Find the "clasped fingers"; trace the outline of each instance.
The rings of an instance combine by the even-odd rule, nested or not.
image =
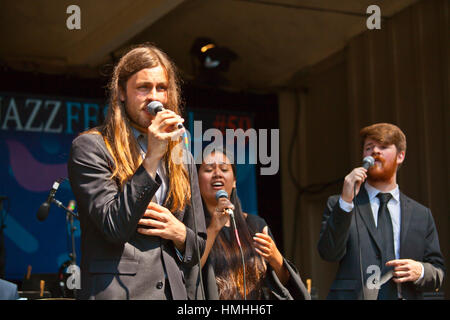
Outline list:
[[[149,218],[158,220],[163,222],[167,222],[170,217],[167,213],[158,211],[151,209],[147,209],[144,214],[143,217],[145,218]],[[142,218],[141,220],[143,220]]]

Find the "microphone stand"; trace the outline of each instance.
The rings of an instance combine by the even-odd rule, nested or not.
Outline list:
[[[6,212],[4,215],[3,208],[3,200],[7,199],[9,198],[1,196],[0,199],[0,278],[4,278],[5,267],[4,262],[5,262],[4,241],[3,229],[7,226],[5,226]]]
[[[71,237],[72,251],[69,255],[70,260],[66,261],[62,266],[62,267],[70,265],[76,265],[76,258],[75,239],[74,232],[76,231],[76,227],[74,227],[74,218],[75,218],[79,219],[78,215],[68,208],[62,204],[62,202],[54,198],[51,199],[52,203],[56,204],[58,207],[63,209],[66,213],[66,231],[69,224],[70,226],[70,233]],[[73,289],[73,295],[75,299],[76,297],[76,289]],[[60,272],[62,273],[62,268],[60,268]]]
[[[73,217],[77,218],[77,219],[79,218],[78,215],[66,207],[58,200],[54,198],[53,197],[51,201],[57,205],[59,207],[66,211],[66,213],[68,213]]]

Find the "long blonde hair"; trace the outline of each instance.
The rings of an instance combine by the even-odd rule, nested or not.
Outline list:
[[[98,133],[103,136],[106,146],[114,161],[112,179],[117,179],[121,187],[135,172],[142,162],[138,144],[131,129],[124,105],[119,97],[119,91],[126,92],[126,83],[131,76],[142,69],[162,66],[166,71],[168,78],[168,95],[167,108],[180,115],[180,97],[179,80],[176,74],[175,66],[165,53],[151,44],[146,43],[135,47],[126,53],[115,66],[111,80],[108,87],[109,91],[109,103],[108,112],[102,127],[85,133]],[[169,193],[166,199],[165,205],[171,204],[170,210],[174,212],[184,209],[191,196],[189,179],[186,169],[183,165],[183,161],[173,161],[181,158],[183,154],[179,141],[169,141],[167,150],[163,158],[169,178]]]

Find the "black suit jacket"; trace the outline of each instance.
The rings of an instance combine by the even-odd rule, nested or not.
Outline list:
[[[339,194],[329,198],[324,212],[318,247],[319,254],[325,261],[339,261],[339,268],[327,298],[334,299],[376,299],[378,294],[378,289],[369,289],[365,282],[374,272],[366,269],[371,265],[379,266],[383,271],[380,246],[382,239],[378,238],[368,195],[363,186],[356,198],[356,205],[352,212],[348,213],[342,210],[339,205]],[[411,282],[402,284],[402,294],[404,299],[423,299],[422,291],[434,291],[442,285],[445,269],[442,255],[440,249],[436,227],[430,210],[400,192],[401,219],[400,242],[400,259],[412,259],[423,263],[424,269],[424,276],[416,285]],[[359,234],[361,251],[358,246],[358,232]],[[360,266],[360,251],[361,253],[361,269]],[[364,282],[364,296],[362,289]]]
[[[295,265],[287,259],[283,257],[283,261],[289,273],[289,281],[284,285],[282,284],[273,268],[267,263],[267,270],[264,283],[264,287],[265,299],[276,300],[311,300],[310,294],[305,286]],[[272,239],[275,239],[265,220],[257,215],[248,214],[246,220],[253,237],[255,233],[262,233],[265,226],[268,226],[268,233]]]
[[[77,201],[81,228],[81,299],[187,299],[186,285],[182,269],[194,266],[198,262],[195,241],[197,236],[201,256],[205,248],[206,230],[202,204],[198,185],[196,169],[190,154],[191,163],[186,166],[191,175],[193,187],[192,194],[192,203],[195,210],[195,218],[193,209],[190,205],[180,212],[174,212],[175,216],[185,224],[187,229],[186,244],[182,261],[176,254],[173,242],[157,237],[144,235],[137,233],[137,226],[148,205],[161,183],[159,176],[153,179],[141,165],[135,173],[123,186],[123,191],[119,187],[117,182],[112,178],[113,159],[107,150],[102,136],[97,134],[83,134],[74,139],[68,164],[69,177],[73,192]],[[194,233],[194,217],[197,225],[197,234]],[[166,286],[168,282],[170,289]]]

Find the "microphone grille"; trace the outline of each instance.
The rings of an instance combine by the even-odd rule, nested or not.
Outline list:
[[[228,198],[228,193],[224,190],[220,190],[216,192],[216,200],[218,200],[223,197]]]
[[[156,116],[156,113],[163,110],[163,104],[159,101],[151,101],[147,106],[148,111],[154,116]]]
[[[371,156],[367,156],[363,159],[363,163],[367,163],[369,166],[370,167],[374,165],[375,161],[373,157]]]
[[[37,219],[40,221],[44,221],[47,217],[49,213],[50,205],[46,202],[42,204],[38,210],[37,215]]]

